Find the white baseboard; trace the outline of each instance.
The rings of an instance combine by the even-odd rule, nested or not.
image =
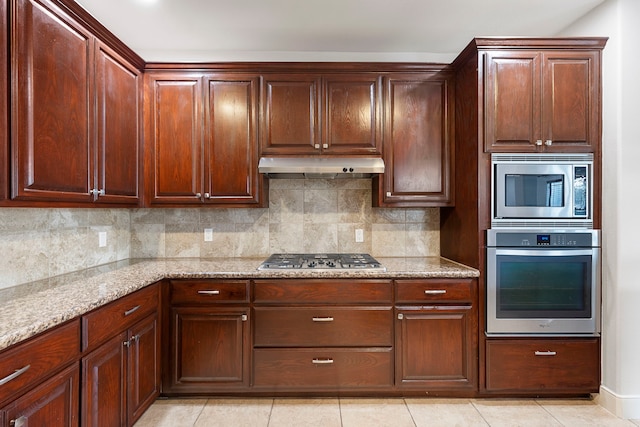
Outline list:
[[[617,394],[606,387],[601,385],[599,394],[594,400],[601,406],[614,414],[620,418],[627,419],[640,419],[640,396],[626,396]]]

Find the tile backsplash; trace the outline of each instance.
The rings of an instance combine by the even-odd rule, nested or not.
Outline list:
[[[270,201],[268,209],[195,208],[159,209],[63,209],[1,208],[0,214],[0,288],[6,287],[128,258],[201,257],[265,257],[274,252],[366,252],[376,256],[439,256],[439,209],[384,209],[371,207],[371,179],[299,179],[270,180]],[[107,246],[99,247],[97,234],[101,231],[107,232]],[[355,243],[355,229],[364,230],[364,243]],[[212,229],[212,241],[204,241],[205,228]]]

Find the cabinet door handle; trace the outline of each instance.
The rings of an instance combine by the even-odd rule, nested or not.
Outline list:
[[[22,416],[18,418],[9,422],[9,425],[12,427],[21,427],[25,426],[27,421],[27,417],[23,416]]]
[[[141,306],[139,305],[136,306],[124,312],[124,315],[127,316],[131,315],[132,314],[138,310]]]
[[[326,317],[313,317],[312,320],[314,322],[330,322],[334,321],[334,318],[330,316]]]
[[[557,352],[553,351],[535,351],[534,355],[535,354],[537,356],[556,356]]]
[[[315,144],[314,147],[316,149],[320,149],[320,144]]]
[[[546,146],[551,146],[553,144],[552,140],[546,140],[545,143]]]
[[[536,140],[535,143],[536,146],[542,146],[543,142],[542,144],[542,140],[538,139],[540,140]]]
[[[9,382],[18,377],[27,371],[30,367],[30,365],[27,365],[22,368],[15,371],[11,374],[7,376],[4,378],[0,379],[0,386],[1,386]]]
[[[333,364],[334,362],[335,361],[331,358],[326,358],[322,359],[318,358],[315,358],[311,360],[313,364]]]
[[[248,319],[248,318],[247,314],[242,314],[241,319],[243,321],[247,321]]]
[[[439,295],[446,294],[447,291],[445,290],[426,290],[423,292],[427,295]]]
[[[219,295],[220,293],[220,291],[218,290],[200,290],[199,289],[198,294],[205,295]]]

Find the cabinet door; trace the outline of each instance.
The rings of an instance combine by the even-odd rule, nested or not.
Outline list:
[[[163,391],[170,393],[212,392],[234,388],[246,388],[249,384],[249,357],[250,347],[248,319],[249,308],[203,307],[176,307],[171,309],[170,334],[170,360],[169,377],[163,386]]]
[[[79,386],[79,365],[75,363],[27,393],[0,411],[0,421],[7,420],[0,425],[19,426],[36,426],[67,427],[78,426]]]
[[[378,206],[417,207],[440,206],[448,206],[453,204],[451,163],[453,150],[451,131],[452,122],[451,111],[452,87],[449,75],[433,74],[401,75],[388,78],[385,83],[386,99],[386,112],[384,149],[385,171],[384,175],[374,181],[374,203]]]
[[[257,167],[258,159],[257,119],[258,109],[258,77],[250,76],[209,76],[205,79],[207,86],[207,108],[205,114],[206,163],[205,168],[206,183],[204,191],[204,201],[219,204],[257,204],[261,201],[262,187]]]
[[[261,154],[316,154],[321,147],[319,121],[319,111],[320,102],[319,93],[321,82],[320,77],[311,75],[293,74],[289,75],[271,75],[264,77],[262,85],[262,108],[263,114]]]
[[[322,151],[326,154],[382,154],[381,143],[380,126],[381,79],[377,75],[355,76],[333,76],[324,78],[324,99],[323,122]]]
[[[127,333],[123,332],[96,349],[82,359],[82,391],[81,408],[82,426],[126,426],[126,363],[127,351],[124,343],[129,343]]]
[[[545,151],[582,151],[593,152],[599,138],[600,132],[600,75],[599,52],[569,51],[543,52],[543,94],[542,137]]]
[[[9,98],[8,87],[9,77],[8,73],[9,69],[9,25],[5,25],[8,21],[8,8],[7,1],[0,1],[0,18],[4,24],[0,28],[0,81],[5,83],[0,86],[0,171],[6,171],[0,174],[0,201],[6,200],[9,196],[9,177],[7,171],[9,171],[9,116],[8,112],[9,104]],[[1,414],[0,416],[0,422],[2,422]]]
[[[541,129],[541,58],[539,52],[533,51],[516,51],[486,52],[485,87],[485,151],[530,152],[536,151],[542,142]]]
[[[147,178],[146,185],[149,204],[201,204],[203,181],[203,168],[202,99],[202,79],[199,75],[175,74],[171,75],[146,75],[145,106],[147,144],[149,151],[146,158]]]
[[[97,109],[96,119],[97,137],[97,165],[94,189],[105,193],[93,196],[98,202],[112,202],[134,204],[138,202],[139,153],[141,76],[139,72],[99,41],[96,46],[96,101]]]
[[[434,306],[430,308],[397,308],[396,333],[396,381],[398,386],[431,389],[466,389],[475,388],[477,374],[475,366],[477,356],[474,318],[471,306],[450,307],[446,306]]]
[[[129,331],[129,347],[128,368],[127,401],[128,425],[132,425],[154,401],[160,392],[160,358],[159,353],[160,349],[159,340],[158,316],[154,314],[136,325]]]
[[[81,201],[89,201],[90,173],[94,168],[90,146],[92,101],[91,66],[93,51],[91,44],[93,40],[89,33],[44,0],[16,0],[13,19],[15,32],[12,42],[12,176],[12,198],[17,199]]]

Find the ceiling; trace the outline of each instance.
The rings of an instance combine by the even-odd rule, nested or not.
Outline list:
[[[147,62],[257,61],[415,61],[450,62],[475,36],[552,36],[606,0],[266,0],[75,0]]]

